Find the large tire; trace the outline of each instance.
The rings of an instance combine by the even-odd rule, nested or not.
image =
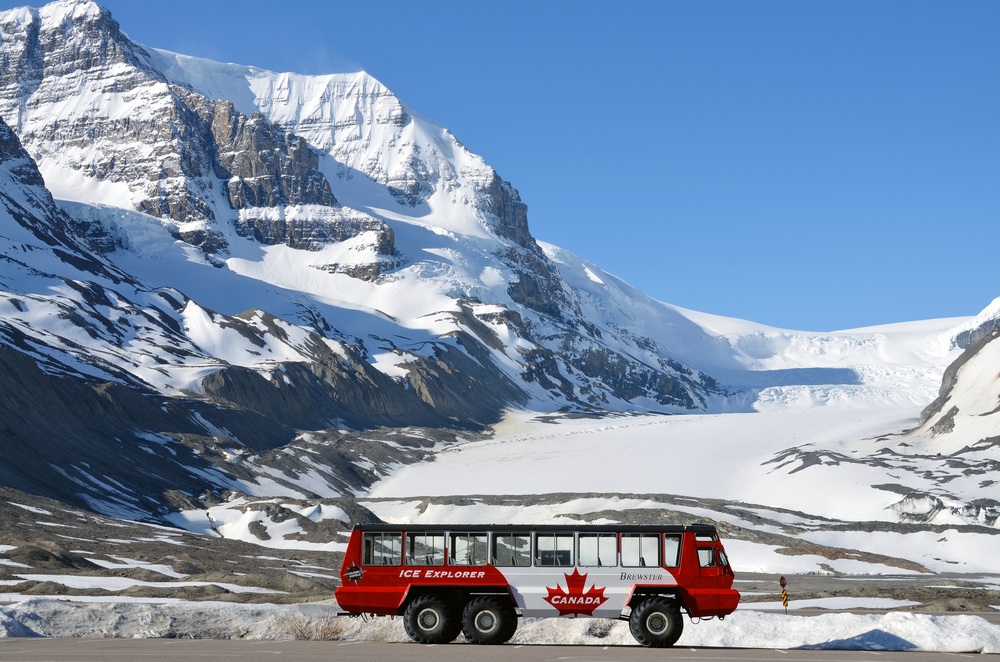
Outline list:
[[[455,607],[451,613],[452,617],[451,621],[445,634],[445,643],[449,643],[455,640],[462,631],[462,619],[457,607]]]
[[[673,646],[680,637],[683,630],[683,621],[680,611],[672,601],[661,597],[652,597],[639,604],[632,612],[629,619],[630,631],[637,642],[644,646],[657,648]]]
[[[491,597],[479,597],[470,601],[463,610],[462,623],[462,632],[471,643],[491,645],[504,643],[512,637],[517,627],[517,615],[509,600]]]
[[[518,617],[516,613],[512,607],[510,621],[507,630],[503,636],[501,643],[505,643],[509,641],[514,635],[518,626]]]
[[[403,620],[404,629],[409,637],[418,643],[429,644],[440,644],[452,642],[458,635],[461,630],[461,622],[454,610],[441,598],[431,595],[423,595],[415,598],[407,607],[404,613]]]

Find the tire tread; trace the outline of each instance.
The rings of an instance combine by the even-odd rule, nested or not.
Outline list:
[[[413,599],[406,608],[402,619],[405,632],[414,641],[425,644],[440,644],[449,643],[455,639],[462,630],[462,622],[455,610],[441,598],[433,595],[420,595]],[[428,607],[437,608],[441,614],[442,624],[437,632],[429,634],[420,631],[415,624],[416,617],[419,612]]]
[[[632,636],[640,644],[646,647],[660,648],[673,646],[680,637],[683,631],[683,620],[680,610],[673,601],[663,597],[657,596],[647,599],[638,605],[632,612],[629,618],[629,625]],[[648,613],[655,610],[661,611],[668,616],[672,627],[662,635],[654,635],[645,629],[645,620]]]
[[[469,641],[476,644],[493,645],[505,643],[512,637],[517,627],[517,615],[509,600],[501,598],[482,596],[468,602],[463,610],[462,619],[462,632]],[[491,636],[485,637],[476,630],[474,624],[475,615],[486,606],[492,607],[498,615],[500,621],[498,630]]]

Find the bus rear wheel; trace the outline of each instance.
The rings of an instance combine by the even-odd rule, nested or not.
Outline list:
[[[454,611],[444,600],[432,595],[424,595],[416,597],[407,607],[403,616],[403,625],[407,635],[416,642],[426,644],[440,644],[452,642],[458,635],[461,629],[461,622]]]
[[[469,641],[476,644],[503,644],[513,636],[517,626],[517,619],[516,612],[507,600],[489,597],[480,597],[472,600],[468,603],[463,611],[462,624],[462,632]]]
[[[629,619],[630,632],[639,644],[649,647],[671,647],[680,637],[683,630],[683,621],[679,610],[672,601],[661,597],[654,597],[646,600],[637,606],[632,612]]]

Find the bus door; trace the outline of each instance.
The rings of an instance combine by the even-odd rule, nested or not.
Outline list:
[[[698,605],[700,609],[718,609],[718,591],[721,586],[721,578],[725,573],[725,568],[719,554],[718,538],[713,534],[696,534],[696,548],[699,569],[695,579],[693,588],[704,589],[711,589],[706,591],[699,591]]]

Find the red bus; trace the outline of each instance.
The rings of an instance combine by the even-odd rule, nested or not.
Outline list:
[[[708,525],[664,526],[568,525],[414,525],[362,524],[353,529],[341,572],[342,586],[335,591],[338,603],[349,615],[401,615],[407,634],[417,642],[431,644],[449,643],[462,632],[471,643],[498,644],[508,641],[515,632],[518,617],[595,617],[628,620],[633,637],[644,646],[664,647],[673,645],[683,632],[682,612],[693,618],[724,617],[736,609],[740,596],[732,587],[734,575],[715,528]]]

